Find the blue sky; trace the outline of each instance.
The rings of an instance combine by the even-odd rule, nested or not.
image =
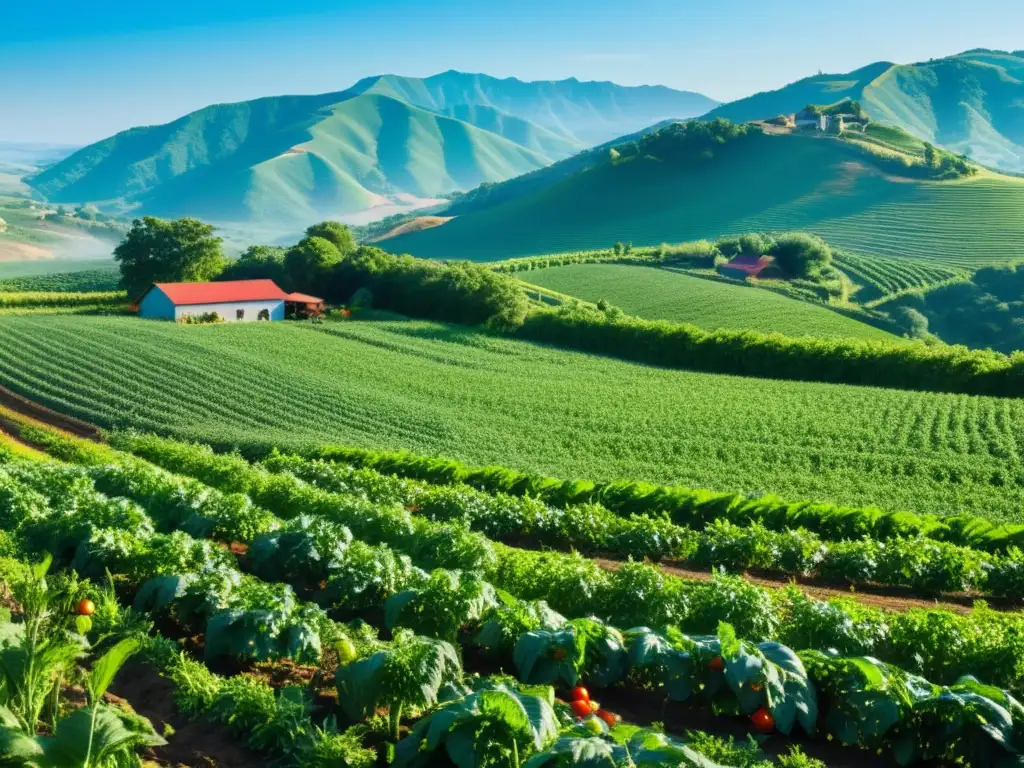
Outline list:
[[[34,0],[0,4],[0,140],[83,144],[132,126],[166,122],[208,104],[285,93],[312,93],[342,90],[363,76],[385,73],[424,76],[451,69],[530,79],[600,79],[629,85],[655,83],[702,92],[722,101],[777,87],[817,71],[844,72],[878,60],[913,62],[977,47],[1024,49],[1024,3],[1019,0],[931,0],[922,12],[920,0],[773,0],[381,0],[374,2],[257,0],[76,0]]]

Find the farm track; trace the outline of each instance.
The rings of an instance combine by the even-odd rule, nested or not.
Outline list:
[[[23,397],[8,389],[0,386],[0,405],[40,423],[77,437],[96,442],[101,442],[101,430],[96,426],[82,420],[63,414]],[[21,436],[22,425],[6,416],[0,410],[0,427],[14,438],[28,445],[32,444],[25,440]]]

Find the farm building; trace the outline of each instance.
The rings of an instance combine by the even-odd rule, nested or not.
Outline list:
[[[303,294],[287,294],[273,280],[259,279],[218,282],[155,283],[136,301],[139,317],[179,321],[186,317],[215,313],[228,322],[248,322],[282,320],[289,314],[308,314],[322,312],[323,299]]]
[[[724,276],[740,280],[750,277],[757,277],[775,261],[770,256],[745,255],[740,254],[728,262],[719,266],[718,271]]]

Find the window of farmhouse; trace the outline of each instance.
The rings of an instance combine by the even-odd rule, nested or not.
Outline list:
[[[261,309],[258,315],[258,320],[265,321],[270,321],[270,313],[268,309]]]
[[[239,320],[243,320],[244,318],[245,313],[244,309],[237,309],[236,312],[236,319]]]

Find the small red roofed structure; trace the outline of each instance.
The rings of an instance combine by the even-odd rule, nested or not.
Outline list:
[[[726,263],[719,266],[718,271],[724,276],[740,280],[750,277],[757,277],[768,267],[773,263],[774,259],[768,256],[747,255],[741,254]]]
[[[299,293],[287,294],[271,279],[257,279],[216,282],[155,283],[137,300],[138,314],[142,317],[180,321],[190,316],[215,315],[228,322],[248,322],[281,320],[288,316],[318,316],[323,313],[324,303],[321,298]]]
[[[287,315],[306,316],[317,316],[323,314],[324,310],[324,300],[321,298],[301,293],[294,292],[285,296],[286,312]]]

